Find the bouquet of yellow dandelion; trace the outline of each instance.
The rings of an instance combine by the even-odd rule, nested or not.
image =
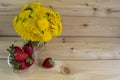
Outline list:
[[[13,26],[18,35],[19,35],[23,38],[22,39],[30,41],[47,42],[53,38],[55,36],[59,36],[61,34],[62,30],[62,26],[60,17],[59,13],[54,11],[47,8],[39,2],[33,2],[35,3],[27,4],[24,6],[22,8],[17,16],[16,15],[13,21]]]

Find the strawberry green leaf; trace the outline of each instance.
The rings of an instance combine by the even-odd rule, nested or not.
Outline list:
[[[32,55],[32,58],[35,58],[34,52]]]
[[[18,72],[20,64],[20,63],[14,60],[10,60],[10,62],[13,66],[14,71],[16,71],[17,70]]]
[[[13,58],[14,56],[14,54],[10,54],[10,57]]]
[[[49,60],[52,65],[55,66],[55,61],[52,59]]]
[[[32,64],[32,60],[30,60],[30,64]]]
[[[14,45],[12,44],[12,45],[8,47],[11,49],[13,49]]]
[[[26,62],[30,62],[30,57],[28,57],[28,60],[27,58]]]
[[[12,45],[9,49],[6,50],[10,53],[10,57],[13,58],[14,56],[15,51],[13,49],[12,47],[11,49]]]
[[[32,57],[29,57],[26,61],[26,62],[30,62],[31,65],[32,63]]]

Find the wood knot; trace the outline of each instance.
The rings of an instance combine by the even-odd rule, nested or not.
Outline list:
[[[61,73],[66,74],[70,74],[71,72],[69,68],[67,67],[61,67]]]
[[[52,9],[53,8],[52,5],[48,6]]]
[[[97,11],[97,8],[93,8],[94,11]]]
[[[14,42],[19,42],[16,40],[14,40]]]
[[[87,24],[83,24],[84,27],[87,27],[89,25]]]
[[[7,7],[11,4],[2,3],[1,2],[1,6],[6,7]]]
[[[96,15],[97,13],[98,8],[97,10],[97,8],[93,8],[93,15]]]
[[[84,4],[87,6],[88,6],[88,3]]]
[[[95,2],[98,3],[98,1]]]
[[[111,13],[111,9],[107,9],[106,11],[108,15],[109,14]]]
[[[72,48],[69,49],[74,50],[73,46]]]
[[[63,37],[62,41],[64,44],[66,42],[64,38]]]

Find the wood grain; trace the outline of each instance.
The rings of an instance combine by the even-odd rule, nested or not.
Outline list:
[[[60,61],[56,60],[56,66],[54,68],[50,69],[45,69],[40,66],[41,62],[42,63],[40,59],[40,63],[39,65],[37,64],[30,69],[23,71],[18,72],[20,73],[14,73],[11,68],[7,65],[7,61],[5,60],[0,60],[0,77],[1,79],[10,80],[40,80],[40,79],[45,80],[49,80],[47,79],[52,80],[81,80],[79,79],[86,80],[119,80],[120,76],[120,68],[119,70],[120,64],[119,66],[120,62],[119,60],[112,60],[106,61],[108,60],[98,61]]]
[[[17,0],[1,0],[0,3],[0,15],[16,15],[21,7],[25,4],[27,4],[35,1],[39,1],[41,2],[48,7],[49,7],[60,12],[63,15],[67,15],[82,16],[92,16],[107,17],[120,17],[120,4],[119,6],[120,1],[118,0],[51,0],[53,1],[49,0],[19,0],[21,1]]]
[[[120,0],[0,0],[0,79],[3,80],[120,80],[120,21]],[[39,1],[42,2],[45,6],[49,8],[57,11],[60,12],[62,20],[63,26],[63,31],[61,36],[53,39],[49,42],[42,48],[35,49],[35,50],[37,54],[37,63],[29,69],[16,73],[8,66],[7,62],[7,58],[9,53],[5,50],[12,44],[17,45],[22,47],[26,42],[21,39],[15,32],[12,26],[12,21],[15,15],[17,15],[20,9],[24,4],[30,3],[35,1]],[[46,57],[51,57],[55,60],[56,64],[56,66],[50,69],[46,69],[42,67],[41,66],[41,65],[43,61]]]
[[[120,18],[106,18],[90,17],[84,17],[68,16],[62,16],[63,29],[62,36],[90,36],[94,37],[92,36],[109,37],[120,37]],[[12,21],[14,16],[0,16],[1,20],[0,18],[0,36],[18,36],[12,26]]]
[[[58,37],[60,38],[55,38],[51,41],[46,44],[42,49],[38,49],[36,50],[39,58],[42,59],[46,58],[44,57],[49,57],[49,56],[54,58],[57,59],[65,59],[78,60],[82,60],[80,59],[85,60],[96,59],[100,60],[109,59],[120,59],[120,38],[96,38],[80,37]],[[20,39],[18,38],[20,37],[0,37],[1,41],[0,42],[1,46],[0,44],[0,58],[4,58],[6,59],[8,55],[8,52],[6,50],[9,46],[9,45],[13,44],[21,46],[24,46],[22,45],[26,43]]]

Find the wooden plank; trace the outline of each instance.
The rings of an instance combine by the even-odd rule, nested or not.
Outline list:
[[[56,66],[54,68],[50,69],[45,69],[40,66],[41,65],[36,65],[33,67],[31,67],[31,69],[19,72],[20,73],[14,73],[10,67],[9,68],[6,62],[8,61],[4,60],[0,60],[0,76],[1,80],[17,80],[15,79],[20,80],[49,80],[47,79],[52,80],[82,80],[80,79],[85,80],[119,80],[120,78],[120,67],[119,63],[120,65],[120,60],[114,60],[92,61],[61,61],[55,60],[56,62]],[[38,61],[41,62],[43,61]]]
[[[119,6],[120,1],[118,0],[51,0],[53,1],[49,0],[18,0],[20,1],[16,0],[1,0],[0,3],[1,4],[0,7],[0,15],[16,15],[21,7],[25,4],[30,3],[34,1],[39,1],[41,2],[48,7],[49,7],[60,12],[63,15],[70,15],[85,16],[93,16],[108,17],[120,17],[120,4]]]
[[[38,58],[43,59],[50,56],[56,59],[68,59],[75,60],[88,59],[86,60],[95,59],[101,60],[108,59],[120,59],[120,38],[96,38],[80,37],[57,37],[59,38],[55,38],[46,44],[42,49],[38,49],[36,50],[38,57]],[[9,45],[13,44],[23,46],[21,45],[25,44],[25,42],[16,37],[0,37],[0,58],[4,58],[6,59],[9,53],[5,50],[7,49]]]
[[[63,16],[63,36],[108,36],[115,37],[119,37],[120,33],[120,26],[119,28],[120,23],[118,22],[119,20],[119,18],[104,18],[88,17],[69,17]]]
[[[12,35],[10,36],[17,35],[13,28],[12,22],[13,24],[12,20],[13,21],[14,16],[0,16],[0,36],[8,36]]]
[[[90,17],[83,17],[67,16],[62,16],[63,29],[62,36],[97,36],[112,37],[120,37],[120,22],[119,24],[120,18],[106,18]],[[12,21],[14,16],[0,16],[1,20],[0,18],[0,36],[18,36],[14,30],[12,26]]]

